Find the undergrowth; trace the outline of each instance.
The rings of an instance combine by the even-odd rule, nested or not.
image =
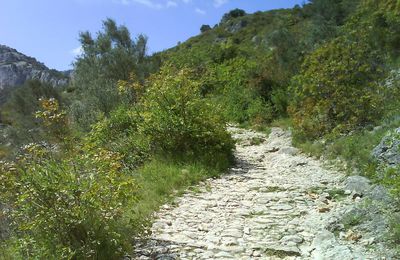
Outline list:
[[[317,157],[323,156],[328,159],[332,160],[339,159],[343,160],[346,164],[346,168],[349,174],[355,173],[353,172],[358,170],[358,174],[371,178],[375,178],[378,165],[376,161],[371,154],[373,148],[377,146],[387,131],[400,125],[400,121],[394,120],[375,128],[362,128],[364,129],[354,131],[346,135],[336,136],[327,136],[323,139],[312,141],[300,138],[294,133],[293,144],[307,154]]]
[[[152,213],[155,211],[162,205],[173,200],[178,195],[182,194],[187,188],[197,184],[200,181],[210,178],[219,176],[221,172],[216,169],[206,165],[193,162],[185,163],[178,162],[165,159],[156,159],[141,167],[137,172],[136,179],[139,186],[138,197],[138,203],[136,204],[134,209],[135,215],[138,219],[147,219],[150,224]]]

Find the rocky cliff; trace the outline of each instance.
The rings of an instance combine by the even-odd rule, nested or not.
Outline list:
[[[0,91],[6,87],[14,86],[23,84],[27,80],[32,79],[36,79],[45,82],[49,83],[54,86],[59,86],[64,85],[68,83],[68,77],[62,73],[58,71],[47,68],[44,64],[39,62],[34,58],[25,55],[21,53],[16,50],[11,48],[4,45],[0,45]]]

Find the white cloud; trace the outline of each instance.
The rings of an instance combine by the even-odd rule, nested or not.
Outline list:
[[[148,0],[121,0],[121,3],[125,5],[130,5],[128,4],[135,3],[140,4],[153,9],[162,9],[163,7],[163,5],[159,3],[155,3],[154,1]]]
[[[199,8],[197,8],[196,7],[195,12],[201,15],[205,15],[206,13],[206,11]]]
[[[176,7],[179,5],[174,1],[167,1],[166,6],[167,8],[172,7]]]
[[[221,6],[228,3],[230,1],[228,0],[214,0],[214,3],[213,4],[215,8],[219,8]]]
[[[83,50],[82,46],[78,46],[80,47],[75,48],[69,52],[71,53],[71,54],[75,56],[79,56],[83,54]]]

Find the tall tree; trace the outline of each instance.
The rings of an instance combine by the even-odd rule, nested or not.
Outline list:
[[[76,122],[87,127],[90,123],[96,119],[96,115],[102,113],[106,115],[121,101],[117,91],[116,84],[118,80],[128,80],[131,73],[135,73],[142,81],[146,74],[147,67],[146,63],[147,37],[143,35],[139,35],[135,40],[133,40],[127,27],[122,25],[118,26],[113,19],[108,19],[103,22],[103,30],[97,33],[95,38],[88,31],[80,33],[80,40],[83,50],[83,54],[78,57],[74,65],[75,66],[74,85],[79,98],[72,104],[71,109],[72,114]]]

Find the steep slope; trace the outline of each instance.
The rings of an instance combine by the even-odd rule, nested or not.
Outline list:
[[[8,47],[4,45],[0,45],[0,91],[7,87],[11,87],[23,84],[26,80],[32,79],[36,79],[50,84],[54,86],[59,86],[68,84],[68,77],[57,71],[47,68],[44,64],[39,62],[34,58],[25,55],[12,48]]]
[[[259,11],[252,14],[248,14],[239,9],[232,10],[224,15],[220,22],[212,28],[208,25],[204,25],[200,28],[201,34],[191,38],[185,42],[160,54],[166,59],[186,65],[198,65],[211,62],[219,63],[233,57],[244,57],[248,59],[262,60],[271,56],[279,56],[271,65],[282,65],[287,62],[292,66],[301,64],[301,57],[311,52],[320,44],[331,39],[337,35],[337,29],[341,27],[355,10],[359,1],[339,0],[341,1],[317,0],[303,6],[296,6],[291,9],[282,9],[267,11]],[[283,64],[276,64],[277,61]]]
[[[291,9],[282,9],[248,14],[243,10],[235,9],[225,14],[219,23],[212,28],[208,24],[200,27],[201,34],[191,38],[173,48],[157,54],[152,58],[158,58],[162,65],[171,64],[175,67],[193,69],[204,86],[204,94],[211,97],[219,104],[224,104],[226,117],[231,121],[241,124],[261,125],[270,123],[273,119],[287,116],[287,108],[290,101],[289,87],[294,76],[298,74],[305,58],[316,50],[341,34],[344,26],[355,12],[359,1],[342,0],[338,1],[326,0],[314,0],[302,6],[297,6]]]

